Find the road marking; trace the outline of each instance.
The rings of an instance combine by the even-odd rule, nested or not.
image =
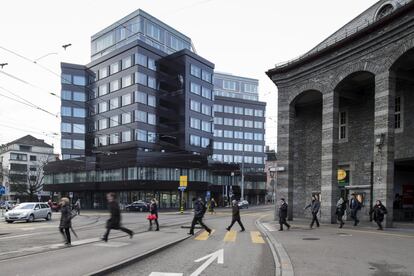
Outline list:
[[[237,232],[233,230],[229,231],[228,231],[225,236],[224,239],[225,242],[235,242],[237,236]]]
[[[182,273],[171,273],[157,272],[153,272],[148,276],[181,276],[184,274]]]
[[[210,235],[209,235],[207,231],[204,231],[196,237],[195,236],[195,240],[202,241],[207,240],[209,237],[211,235],[216,231],[213,229]]]
[[[203,257],[196,260],[194,261],[196,262],[200,262],[204,260],[207,260],[204,264],[200,266],[197,270],[193,272],[190,276],[197,276],[201,274],[209,265],[213,263],[216,258],[217,258],[217,263],[219,264],[223,264],[224,262],[224,249],[221,249],[217,251]]]
[[[252,231],[250,232],[251,236],[251,239],[253,243],[260,244],[264,244],[265,242],[261,235],[262,234],[258,231]]]
[[[122,247],[128,245],[129,245],[129,243],[121,242],[111,242],[107,243],[98,243],[93,245],[95,246],[106,247],[110,247],[117,248]]]
[[[266,229],[267,230],[273,232],[273,231],[277,231],[277,229],[275,225],[274,224],[266,223],[262,223],[262,224]]]

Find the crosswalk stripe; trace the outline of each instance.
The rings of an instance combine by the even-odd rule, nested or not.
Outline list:
[[[207,240],[209,237],[209,235],[207,231],[204,231],[196,237],[195,236],[195,240],[202,241]],[[216,231],[213,229],[210,235],[214,233]]]
[[[261,235],[262,234],[258,231],[252,231],[250,232],[251,236],[251,239],[253,243],[255,243],[264,244],[265,242]]]
[[[235,242],[237,236],[237,232],[233,230],[229,231],[228,231],[225,236],[224,239],[225,242]]]

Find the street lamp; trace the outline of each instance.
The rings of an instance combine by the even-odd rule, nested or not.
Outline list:
[[[275,183],[274,179],[276,172],[276,168],[274,167],[270,167],[269,169],[269,173],[271,178],[272,194],[272,203],[276,202],[275,201]]]

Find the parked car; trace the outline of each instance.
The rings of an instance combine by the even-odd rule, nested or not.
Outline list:
[[[32,202],[28,202],[19,204],[5,214],[5,220],[7,223],[11,223],[15,221],[20,221],[33,222],[34,220],[41,219],[50,220],[52,216],[52,212],[50,207],[46,203]]]
[[[1,205],[0,207],[1,209],[10,210],[14,208],[15,205],[16,207],[16,201],[4,201]]]
[[[143,201],[136,201],[132,203],[125,206],[126,211],[131,211],[148,212],[149,210],[149,204]]]
[[[244,209],[244,208],[248,209],[249,207],[249,202],[247,200],[243,200],[239,202],[238,205],[240,209]]]

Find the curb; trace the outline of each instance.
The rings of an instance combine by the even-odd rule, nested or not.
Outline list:
[[[294,276],[293,266],[289,256],[281,243],[279,243],[267,229],[262,225],[261,221],[260,221],[262,217],[255,222],[257,226],[261,231],[261,232],[265,234],[266,239],[271,249],[275,264],[275,276]]]
[[[85,276],[98,276],[107,275],[107,274],[115,271],[137,262],[162,251],[177,244],[194,236],[190,235],[187,236],[176,240],[143,253],[139,255],[134,256],[109,266],[99,270],[91,273],[85,274]]]

